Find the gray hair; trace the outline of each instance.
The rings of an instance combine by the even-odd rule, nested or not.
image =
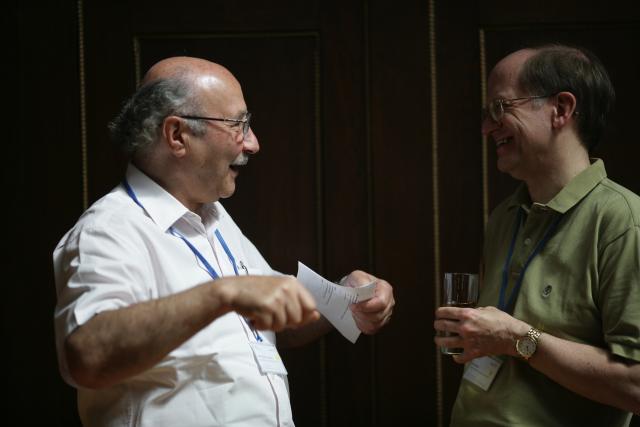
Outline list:
[[[119,113],[108,126],[113,141],[124,153],[130,157],[148,152],[159,138],[161,133],[161,126],[165,118],[170,115],[191,115],[198,111],[200,106],[193,88],[183,77],[172,77],[166,79],[156,80],[141,86],[125,103]],[[190,129],[197,136],[203,135],[206,130],[205,124],[194,120],[188,120]]]

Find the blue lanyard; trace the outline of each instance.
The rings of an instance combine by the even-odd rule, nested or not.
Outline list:
[[[199,251],[198,249],[194,247],[192,243],[184,236],[176,230],[172,225],[169,229],[172,234],[178,237],[184,241],[184,242],[204,265],[206,269],[209,274],[214,280],[220,277],[215,270]],[[235,259],[218,229],[216,229],[214,233],[220,242],[232,265],[236,276],[240,275],[235,264]]]
[[[180,233],[172,226],[168,229],[173,235],[180,238],[185,243],[198,259],[202,262],[210,276],[215,280],[220,277],[215,270],[197,248],[184,236]],[[239,275],[236,265],[234,256],[233,255],[218,229],[216,229],[214,233],[222,246],[232,265],[236,276]],[[144,210],[146,210],[135,194],[133,190],[126,179],[124,179],[123,184],[127,193],[134,202]],[[245,321],[250,327],[257,341],[261,342],[262,338],[258,332],[245,318]],[[244,268],[244,264],[241,261],[241,263]]]
[[[508,304],[505,303],[506,291],[509,282],[508,278],[509,276],[508,272],[514,250],[517,237],[522,219],[522,213],[523,209],[519,207],[517,215],[515,227],[508,254],[503,267],[502,276],[502,283],[500,289],[498,309],[505,311],[509,307],[513,307],[524,279],[525,273],[529,265],[535,256],[540,253],[543,248],[547,244],[562,218],[560,215],[549,227],[526,261],[515,285],[508,299]]]

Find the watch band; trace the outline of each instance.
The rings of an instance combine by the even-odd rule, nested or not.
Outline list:
[[[542,332],[532,326],[526,334],[526,335],[516,341],[515,348],[520,357],[527,361],[534,355],[536,351],[539,338]]]
[[[541,334],[541,331],[533,327],[531,327],[527,333],[526,335],[537,345],[538,344],[538,340]]]

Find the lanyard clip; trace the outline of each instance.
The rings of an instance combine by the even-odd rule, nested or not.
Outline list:
[[[247,276],[248,275],[249,275],[248,269],[245,265],[242,260],[239,261],[240,267],[240,268],[244,270]]]

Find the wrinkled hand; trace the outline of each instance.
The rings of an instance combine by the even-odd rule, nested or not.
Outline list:
[[[297,327],[319,319],[320,315],[317,311],[314,299],[299,281],[292,276],[241,276],[226,282],[224,291],[227,303],[231,309],[243,316],[251,322],[256,329],[280,331],[286,328]]]
[[[384,280],[375,277],[365,272],[357,270],[348,275],[341,284],[351,287],[357,287],[365,285],[375,281],[376,283],[374,298],[355,304],[351,304],[350,308],[357,327],[365,334],[373,334],[379,331],[379,329],[390,321],[395,303],[393,295],[393,290],[390,284]]]
[[[447,337],[436,336],[434,340],[437,346],[451,348],[464,348],[463,354],[456,355],[452,358],[458,363],[465,363],[475,358],[490,355],[499,355],[503,354],[515,356],[515,342],[517,338],[525,335],[529,328],[527,324],[494,307],[467,308],[451,307],[441,307],[436,310],[434,325],[436,331],[450,332],[458,335]]]

